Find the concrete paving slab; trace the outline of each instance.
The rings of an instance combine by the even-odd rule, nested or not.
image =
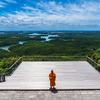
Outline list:
[[[20,89],[25,90],[29,89],[32,90],[41,89],[48,90],[50,86],[49,85],[49,74],[52,69],[53,69],[57,76],[56,81],[56,89],[90,89],[100,89],[100,73],[91,66],[88,62],[84,61],[35,61],[33,62],[29,61],[25,61],[27,62],[22,62],[14,72],[11,76],[7,77],[6,78],[6,82],[0,83],[0,89],[3,90],[9,89],[14,90],[14,89],[19,90],[17,89],[22,90]]]
[[[100,94],[97,93],[100,92],[100,91],[95,90],[93,91],[0,91],[0,100],[100,100]]]

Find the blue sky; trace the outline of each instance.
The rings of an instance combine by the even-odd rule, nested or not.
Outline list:
[[[27,30],[100,30],[100,0],[54,0],[32,0],[0,0],[0,31],[6,31]]]

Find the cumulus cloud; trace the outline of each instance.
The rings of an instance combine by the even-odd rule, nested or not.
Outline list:
[[[36,8],[33,8],[35,7],[25,5],[21,7],[25,11],[15,11],[16,14],[7,14],[7,17],[0,17],[0,24],[7,26],[7,25],[10,26],[25,27],[31,27],[35,26],[36,27],[49,26],[49,27],[54,25],[55,27],[59,27],[64,26],[62,27],[69,26],[77,25],[81,26],[90,25],[95,25],[99,26],[100,24],[100,7],[99,3],[95,2],[84,2],[84,3],[80,5],[74,4],[62,4],[61,2],[57,3],[53,1],[48,1],[50,2],[40,2],[36,4]],[[13,1],[11,0],[5,0],[8,1]]]

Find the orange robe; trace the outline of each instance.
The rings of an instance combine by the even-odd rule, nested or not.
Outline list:
[[[57,85],[55,84],[56,74],[54,72],[49,74],[50,84],[51,87]]]

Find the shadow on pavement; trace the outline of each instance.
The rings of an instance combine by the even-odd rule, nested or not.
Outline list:
[[[57,89],[55,88],[49,90],[51,91],[51,92],[55,94],[56,93],[58,93]]]

